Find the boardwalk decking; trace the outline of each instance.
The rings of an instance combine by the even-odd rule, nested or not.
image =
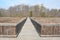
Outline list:
[[[22,29],[17,38],[0,38],[0,40],[60,40],[60,37],[40,37],[36,31],[34,26],[30,20],[28,17]]]

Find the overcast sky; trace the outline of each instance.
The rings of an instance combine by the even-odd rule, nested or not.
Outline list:
[[[23,4],[30,5],[34,5],[39,4],[37,5],[44,4],[45,7],[50,8],[48,9],[55,8],[60,9],[60,0],[0,0],[0,8],[10,8],[8,7],[13,6]]]

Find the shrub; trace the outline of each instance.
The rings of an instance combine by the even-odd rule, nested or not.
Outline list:
[[[30,11],[30,17],[32,17],[32,11]]]

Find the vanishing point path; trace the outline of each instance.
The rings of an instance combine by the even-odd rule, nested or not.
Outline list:
[[[28,17],[22,29],[17,38],[0,38],[0,40],[60,40],[60,37],[40,37],[36,31],[34,26],[29,18]]]
[[[40,40],[40,37],[36,31],[30,19],[28,17],[26,21],[26,22],[21,31],[20,35],[22,40]]]

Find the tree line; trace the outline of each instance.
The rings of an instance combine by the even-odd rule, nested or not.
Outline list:
[[[24,5],[18,5],[11,7],[10,7],[7,9],[0,8],[0,17],[29,17],[27,16],[34,17],[60,17],[60,9],[51,9],[51,10],[47,8],[42,4],[43,5],[36,5],[32,6]]]

